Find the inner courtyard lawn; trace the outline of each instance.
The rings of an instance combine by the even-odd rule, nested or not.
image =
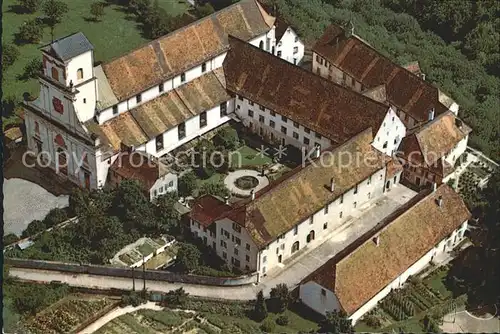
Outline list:
[[[70,11],[63,17],[62,22],[55,27],[54,34],[55,39],[80,31],[84,33],[93,45],[95,61],[108,61],[144,44],[149,41],[142,32],[140,24],[135,20],[135,16],[127,13],[122,6],[114,4],[119,1],[103,1],[105,4],[104,13],[99,22],[89,21],[91,0],[72,0],[66,2]],[[35,57],[41,57],[40,47],[51,41],[50,28],[45,26],[42,40],[38,45],[32,44],[19,45],[20,56],[12,66],[4,73],[3,92],[3,97],[12,96],[21,99],[24,92],[28,92],[37,97],[39,93],[39,86],[37,80],[31,79],[24,81],[18,79],[27,63]],[[2,9],[3,43],[13,43],[20,26],[27,21],[44,15],[41,9],[33,14],[23,14],[19,12],[21,8],[16,0],[4,0]],[[159,0],[159,4],[174,16],[184,13],[188,10],[189,4],[184,0]]]

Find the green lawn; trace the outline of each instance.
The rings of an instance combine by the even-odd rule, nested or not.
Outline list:
[[[425,284],[434,292],[439,292],[439,293],[442,297],[447,298],[452,296],[452,292],[446,287],[444,283],[448,273],[448,268],[445,270],[437,270],[429,276],[424,279],[423,282]]]
[[[197,187],[200,188],[202,184],[209,183],[217,183],[222,182],[224,178],[226,175],[219,173],[215,172],[213,175],[206,179],[197,179]]]
[[[259,166],[267,164],[272,163],[272,158],[267,155],[262,155],[256,150],[250,147],[245,145],[240,148],[232,153],[231,160],[231,165],[235,168],[242,166]]]
[[[144,243],[137,247],[138,251],[144,256],[147,256],[154,252],[155,250],[156,249],[147,242],[144,242]]]
[[[92,22],[86,21],[92,1],[86,0],[65,1],[69,7],[69,11],[65,16],[60,24],[55,28],[54,37],[58,38],[75,32],[82,31],[94,46],[94,55],[95,61],[106,61],[123,54],[149,41],[144,37],[140,28],[134,17],[131,17],[124,12],[122,7],[112,4],[106,6],[101,22]],[[45,26],[43,40],[39,45],[27,44],[19,47],[21,55],[17,61],[4,73],[5,79],[3,87],[4,97],[14,95],[20,99],[25,91],[37,96],[39,92],[39,86],[36,80],[31,80],[24,82],[15,78],[22,73],[24,67],[32,58],[41,57],[39,47],[51,41],[50,29]],[[23,22],[43,15],[40,9],[36,14],[17,14],[11,9],[17,6],[17,0],[4,0],[2,9],[3,13],[3,42],[13,42],[14,36]],[[159,0],[159,4],[174,15],[180,14],[186,11],[189,6],[184,0]]]

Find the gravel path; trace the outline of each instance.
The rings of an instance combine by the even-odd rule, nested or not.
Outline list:
[[[69,197],[68,195],[56,197],[37,184],[22,179],[14,178],[4,180],[3,190],[4,194],[4,234],[14,233],[20,235],[30,222],[36,219],[42,220],[50,210],[57,207],[61,208],[67,206]]]
[[[242,170],[238,170],[229,173],[227,177],[224,179],[224,183],[231,193],[236,194],[242,196],[250,196],[251,189],[247,190],[244,190],[237,187],[234,184],[237,179],[243,176],[252,176],[258,179],[259,183],[257,187],[252,189],[256,192],[269,184],[269,179],[265,176],[261,176],[260,172],[253,170],[248,170],[244,169]]]

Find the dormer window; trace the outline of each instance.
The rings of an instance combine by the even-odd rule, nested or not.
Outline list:
[[[83,79],[83,69],[81,68],[77,70],[77,79],[79,80]]]

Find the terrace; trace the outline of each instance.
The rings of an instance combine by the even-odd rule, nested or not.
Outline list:
[[[167,236],[166,235],[161,237],[152,239],[150,238],[141,238],[135,242],[124,247],[110,260],[111,264],[115,266],[126,267],[138,267],[145,263],[147,264],[150,260],[154,262],[147,267],[152,267],[155,269],[175,260],[176,247],[173,247],[175,241],[173,237]]]

